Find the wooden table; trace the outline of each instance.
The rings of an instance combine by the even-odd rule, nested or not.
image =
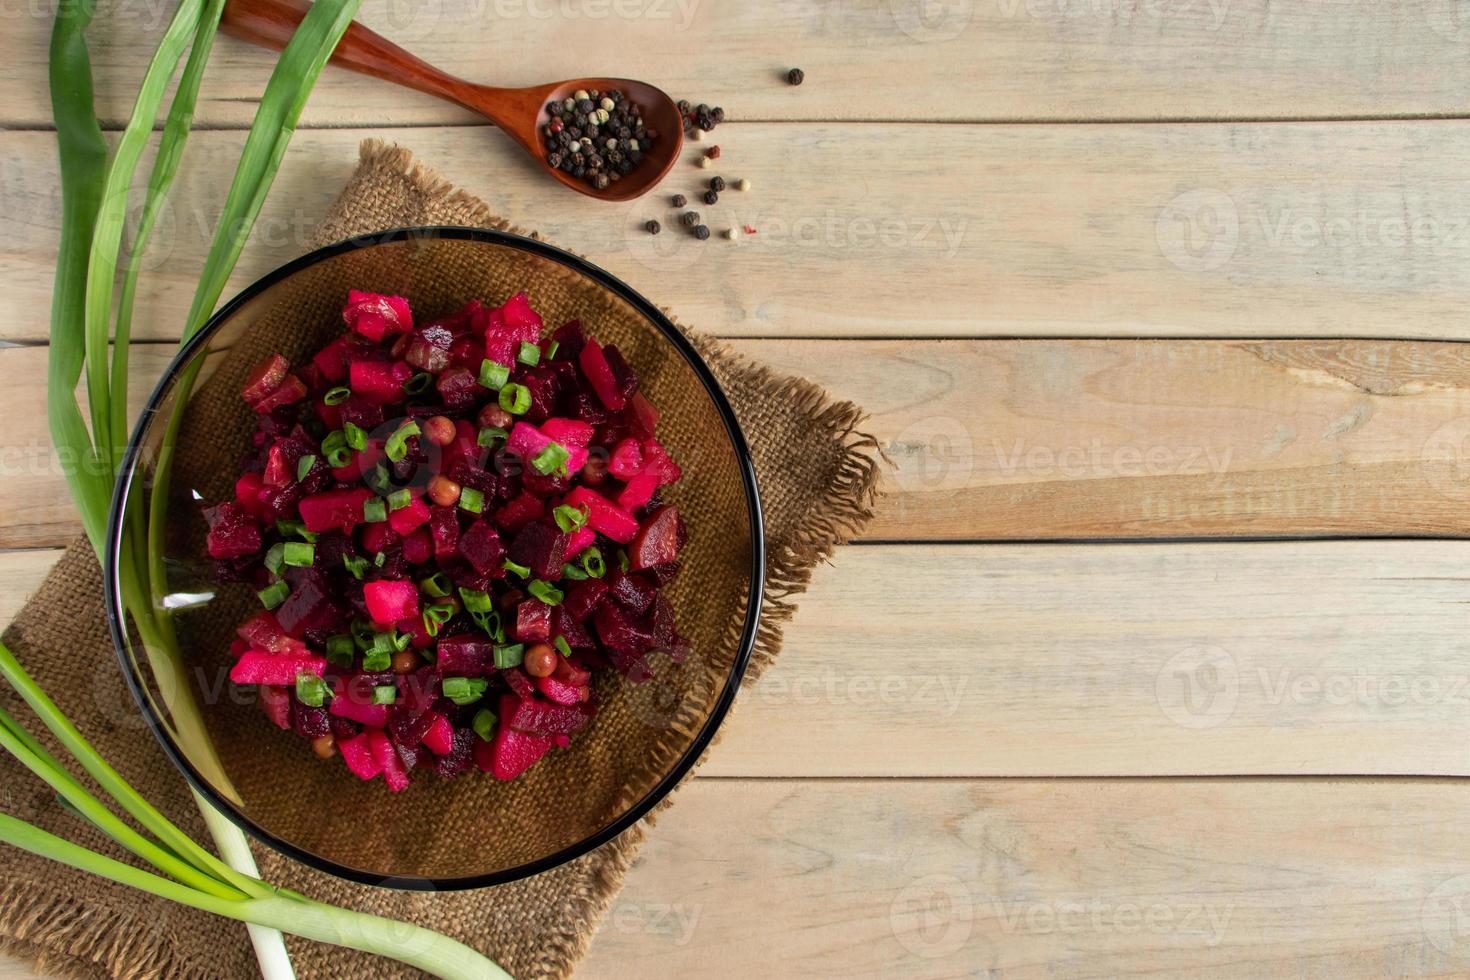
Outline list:
[[[1388,5],[1370,0],[792,0],[781,4],[659,0],[367,0],[361,19],[450,70],[512,84],[594,72],[633,75],[729,110],[717,171],[678,168],[666,189],[689,192],[711,171],[754,181],[749,194],[726,192],[709,223],[759,228],[741,243],[663,239],[657,253],[639,228],[666,200],[596,208],[538,176],[497,133],[436,102],[335,71],[324,75],[235,280],[238,286],[296,254],[370,135],[400,141],[496,208],[576,248],[746,353],[863,403],[896,468],[871,531],[816,574],[778,665],[743,697],[723,744],[658,828],[593,946],[584,975],[1103,976],[1131,974],[1334,977],[1470,973],[1470,768],[1470,541],[1470,370],[1463,313],[1470,301],[1470,19],[1450,0]],[[4,6],[0,277],[5,282],[0,361],[0,616],[9,617],[77,528],[42,422],[46,324],[59,205],[43,63],[52,3]],[[221,40],[137,322],[134,394],[144,394],[165,361],[269,63],[263,53]],[[117,127],[166,14],[161,3],[116,0],[92,29],[102,112]],[[808,75],[799,89],[782,81],[792,64]]]

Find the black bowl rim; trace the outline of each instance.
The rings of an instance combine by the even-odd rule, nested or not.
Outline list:
[[[123,678],[154,736],[190,785],[233,823],[273,849],[308,866],[354,882],[403,890],[436,891],[472,889],[513,882],[557,867],[595,849],[630,828],[673,790],[703,754],[733,702],[752,654],[763,599],[765,556],[763,516],[753,461],[735,413],[709,367],[690,342],[658,307],[613,275],[577,255],[535,239],[506,232],[462,226],[436,225],[396,228],[344,240],[318,248],[267,273],[230,299],[180,348],[149,397],[130,438],[114,488],[106,544],[104,587],[109,625]],[[600,284],[636,309],[662,333],[693,369],[717,408],[737,456],[751,521],[751,563],[748,604],[736,657],[711,714],[678,760],[643,797],[611,823],[578,842],[537,860],[493,873],[447,878],[374,874],[326,859],[265,831],[222,796],[195,770],[156,715],[126,651],[125,618],[118,582],[123,503],[137,469],[144,432],[178,373],[240,307],[277,283],[321,261],[361,248],[416,239],[466,240],[511,247],[556,262]]]

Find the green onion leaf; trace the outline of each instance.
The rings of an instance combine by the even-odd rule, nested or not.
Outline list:
[[[481,708],[475,715],[472,721],[472,729],[480,739],[487,742],[492,739],[495,726],[498,720],[496,714],[489,709]]]
[[[377,705],[390,705],[396,702],[398,693],[398,689],[396,685],[391,684],[387,685],[378,685],[373,688],[372,704]]]
[[[388,509],[391,511],[397,511],[409,507],[413,502],[414,496],[411,490],[407,488],[403,488],[390,494],[387,500]]]
[[[498,643],[503,642],[505,638],[504,628],[498,611],[490,611],[486,612],[474,612],[470,614],[472,619],[479,628]]]
[[[393,650],[380,650],[376,646],[364,653],[362,665],[365,671],[384,671],[391,668]]]
[[[266,609],[271,610],[279,606],[290,594],[289,586],[283,581],[278,581],[261,590],[257,594],[260,601]]]
[[[439,571],[420,581],[420,589],[431,597],[438,598],[449,596],[452,584],[444,572]]]
[[[264,562],[265,567],[272,575],[279,576],[284,566],[285,543],[277,542],[270,547],[265,555]]]
[[[562,566],[560,574],[561,578],[573,581],[584,581],[589,578],[588,574],[578,566],[567,563]]]
[[[362,581],[365,577],[369,566],[368,559],[361,557],[356,557],[343,554],[343,560],[344,566],[358,581]]]
[[[404,391],[410,395],[417,395],[425,392],[433,385],[434,377],[426,372],[416,372],[403,386]]]
[[[297,542],[286,542],[284,549],[284,560],[286,565],[296,567],[309,567],[314,564],[315,556],[315,549],[313,544]]]
[[[480,385],[491,390],[501,389],[509,379],[510,372],[509,368],[489,359],[484,359],[480,367],[477,380]]]
[[[482,513],[484,500],[481,490],[469,487],[462,487],[458,504],[459,508],[467,512],[477,514]]]
[[[322,678],[314,674],[308,673],[301,673],[296,677],[295,688],[296,697],[305,705],[313,707],[321,707],[328,692],[328,686]]]
[[[606,571],[606,563],[599,549],[595,547],[590,547],[582,555],[580,559],[581,566],[591,578],[602,578]]]
[[[407,439],[420,435],[420,429],[416,422],[408,421],[387,438],[384,445],[384,453],[391,462],[399,462],[406,458],[408,452]]]
[[[341,404],[350,398],[352,393],[349,387],[343,386],[338,386],[330,389],[324,394],[323,399],[324,403],[329,406],[336,406]]]
[[[353,450],[360,451],[366,448],[367,441],[365,430],[351,422],[344,422],[342,431],[347,445]]]
[[[564,598],[564,593],[546,581],[538,579],[533,581],[528,585],[527,589],[530,594],[547,605],[552,606],[560,604]]]
[[[325,654],[329,662],[339,666],[350,667],[355,657],[356,649],[353,636],[345,634],[329,637],[325,646]]]
[[[571,649],[568,642],[564,636],[559,635],[554,638],[553,644],[562,656],[567,657],[571,657]]]
[[[524,644],[508,644],[494,647],[493,651],[495,667],[502,669],[508,669],[520,666],[523,662],[524,650]]]
[[[519,363],[529,366],[534,366],[539,362],[541,354],[539,346],[528,342],[521,342],[519,346],[516,358]]]
[[[571,454],[566,448],[555,442],[550,442],[532,458],[531,465],[536,471],[544,475],[549,475],[555,473],[564,473]]]
[[[560,346],[559,341],[555,339],[552,339],[549,344],[546,351],[546,358],[550,360],[555,358]]]
[[[531,571],[528,567],[518,564],[508,559],[503,561],[502,568],[508,572],[524,579],[530,577]]]
[[[364,521],[371,523],[384,522],[387,518],[387,508],[383,499],[379,497],[368,498],[364,503]]]
[[[386,552],[377,552],[374,557],[374,566],[381,569],[386,563]]]
[[[531,406],[531,396],[529,391],[525,386],[513,383],[506,385],[499,390],[498,403],[502,409],[513,415],[523,415]]]
[[[301,482],[305,480],[314,466],[317,460],[316,455],[308,454],[299,458],[297,466],[297,482]]]
[[[501,442],[505,441],[508,437],[508,433],[505,429],[497,427],[486,427],[480,429],[477,435],[477,445],[482,448],[490,448]]]
[[[630,566],[629,559],[625,551],[619,548],[616,556],[620,570],[625,573],[629,570]]]
[[[483,678],[445,677],[442,683],[442,694],[457,705],[468,705],[480,699],[485,693],[488,688],[488,680]]]
[[[558,527],[565,533],[570,533],[585,526],[591,509],[585,505],[580,507],[564,504],[554,508],[553,517]]]
[[[465,609],[472,613],[485,613],[493,610],[493,601],[487,593],[482,591],[460,588],[459,593]]]

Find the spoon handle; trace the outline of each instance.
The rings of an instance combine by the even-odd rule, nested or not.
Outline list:
[[[332,64],[453,102],[485,115],[481,88],[444,73],[370,30],[354,22],[348,28],[330,59]],[[222,15],[221,30],[237,38],[278,51],[283,49],[310,7],[308,0],[228,0]]]

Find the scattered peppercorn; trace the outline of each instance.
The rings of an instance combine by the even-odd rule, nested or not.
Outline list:
[[[577,90],[570,98],[549,102],[546,108],[550,120],[540,129],[547,153],[546,164],[602,190],[629,173],[643,160],[646,150],[655,143],[659,134],[645,124],[640,106],[633,102],[620,90]]]
[[[677,104],[685,130],[691,134],[691,138],[698,140],[703,139],[703,133],[713,130],[720,123],[724,122],[725,114],[722,107],[711,107],[703,103],[692,107],[687,100],[680,100]]]
[[[695,129],[691,131],[691,138],[695,141],[704,141],[706,137],[703,130]]]
[[[711,190],[718,192],[724,191],[726,188],[726,183],[723,178],[719,176],[715,176],[710,179],[709,185]]]
[[[729,240],[734,240],[738,239],[740,233],[738,228],[730,227],[723,232],[724,237]]]
[[[708,239],[711,233],[708,227],[702,224],[695,226],[693,234],[696,238],[702,241]]]
[[[757,233],[757,229],[753,226],[747,224],[743,226],[743,230],[744,234],[749,235],[753,235]]]
[[[701,168],[709,168],[712,164],[712,160],[706,156],[700,156],[697,161],[697,165]]]
[[[684,214],[681,219],[684,225],[691,228],[700,224],[700,214],[696,211],[689,211]]]
[[[743,192],[750,190],[751,182],[746,178],[741,178],[736,183],[737,189]]]
[[[660,233],[661,229],[661,224],[655,219],[649,219],[645,224],[645,229],[649,234],[656,235]]]
[[[704,192],[703,199],[706,204],[713,205],[718,202],[718,193],[713,190]]]
[[[672,206],[676,208],[681,208],[687,206],[687,199],[685,195],[681,194],[675,194],[672,198]]]
[[[789,84],[794,86],[801,85],[804,80],[804,72],[799,68],[791,68],[788,72],[786,77]]]
[[[711,159],[718,159],[721,154],[721,149],[719,145],[711,146],[706,152],[706,155]]]

